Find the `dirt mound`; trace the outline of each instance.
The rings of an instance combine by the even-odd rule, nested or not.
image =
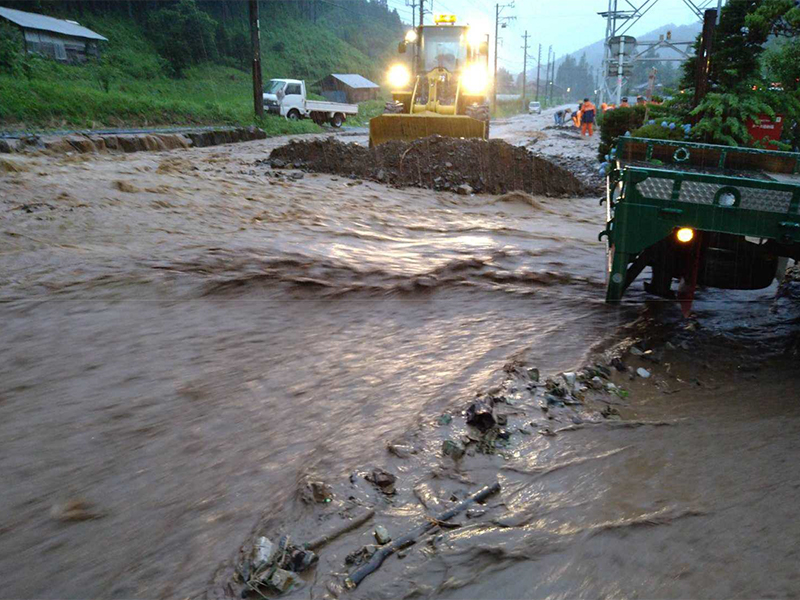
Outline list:
[[[392,141],[371,149],[352,143],[343,143],[334,138],[293,141],[272,151],[269,163],[275,168],[296,168],[373,180],[399,186],[414,186],[443,190],[455,190],[466,185],[473,191],[497,194],[520,190],[537,195],[562,196],[575,196],[588,195],[589,189],[568,171],[540,157],[535,156],[523,147],[513,146],[501,140],[462,139],[431,136],[410,142]]]

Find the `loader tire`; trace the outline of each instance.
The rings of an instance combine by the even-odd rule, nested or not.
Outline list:
[[[490,108],[488,104],[484,104],[482,105],[474,105],[466,107],[466,115],[474,119],[485,122],[485,129],[486,137],[488,140],[490,125]]]

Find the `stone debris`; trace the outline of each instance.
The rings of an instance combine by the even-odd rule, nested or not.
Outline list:
[[[496,425],[496,419],[494,415],[494,410],[491,401],[477,400],[468,407],[466,413],[466,423],[475,427],[475,428],[484,433]]]
[[[374,535],[377,542],[381,545],[385,545],[391,541],[391,537],[387,529],[381,525],[377,525],[374,531]]]
[[[465,453],[464,447],[459,443],[455,441],[449,440],[445,440],[442,445],[442,451],[443,455],[452,457],[453,459],[457,460],[463,457]]]
[[[391,495],[396,493],[395,485],[396,481],[396,476],[380,468],[375,468],[372,472],[365,476],[365,479],[378,487],[384,494]]]

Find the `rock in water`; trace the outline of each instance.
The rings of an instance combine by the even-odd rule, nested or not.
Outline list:
[[[459,195],[470,195],[473,193],[473,189],[470,185],[466,184],[462,184],[457,187],[456,190]]]
[[[388,495],[391,495],[395,493],[395,488],[396,476],[380,468],[375,468],[366,478],[367,480],[379,487],[382,492]]]
[[[477,400],[470,405],[466,412],[466,420],[467,424],[472,425],[482,432],[486,432],[497,424],[493,411],[493,407],[491,403],[483,400]]]
[[[442,453],[446,456],[450,456],[454,459],[459,459],[464,456],[465,450],[462,445],[457,442],[450,440],[445,440],[442,445]]]
[[[387,544],[391,541],[391,537],[388,531],[384,526],[378,525],[374,531],[374,535],[378,544],[383,545]]]

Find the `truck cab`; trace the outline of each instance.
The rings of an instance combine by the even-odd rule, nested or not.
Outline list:
[[[306,98],[306,89],[304,81],[295,79],[271,79],[265,87],[263,96],[265,109],[270,113],[287,116],[293,108],[297,110],[299,118],[304,110],[304,102]]]
[[[294,79],[271,79],[265,87],[263,95],[265,110],[270,113],[280,115],[290,120],[298,120],[310,117],[317,125],[329,124],[336,128],[341,127],[348,115],[353,116],[358,115],[358,105],[324,101],[307,100],[306,81]]]

